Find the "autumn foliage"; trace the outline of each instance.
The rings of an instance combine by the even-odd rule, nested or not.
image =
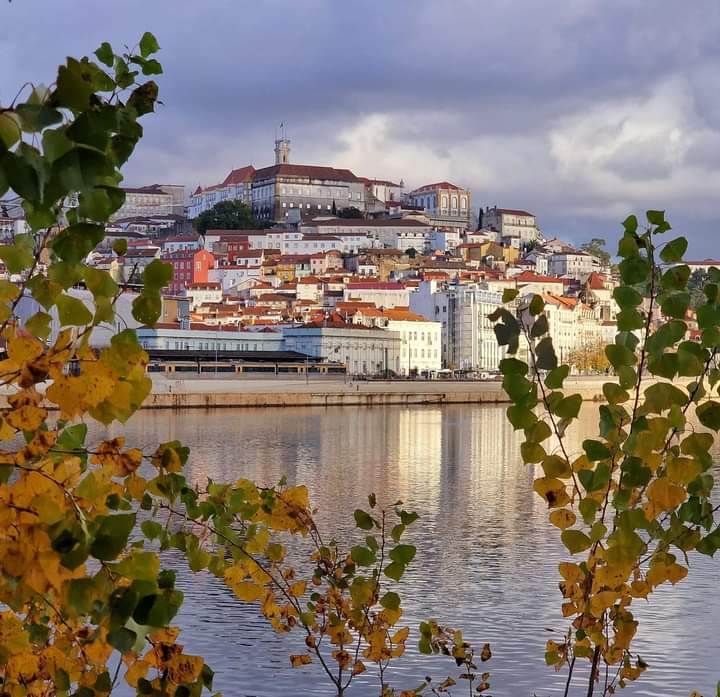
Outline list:
[[[411,633],[403,618],[398,583],[417,551],[401,537],[417,517],[399,502],[382,508],[370,495],[367,510],[354,511],[358,540],[349,548],[320,535],[305,486],[265,486],[243,479],[230,483],[188,481],[182,473],[190,452],[178,441],[163,443],[147,453],[118,437],[89,444],[87,421],[124,423],[140,406],[152,387],[146,372],[148,358],[132,330],[117,331],[108,346],[98,351],[90,340],[96,328],[113,326],[115,304],[124,291],[107,271],[87,266],[86,257],[104,238],[106,221],[124,202],[120,171],[142,135],[141,119],[156,109],[158,88],[150,76],[161,73],[156,39],[148,32],[135,50],[119,55],[106,42],[94,53],[97,60],[68,58],[50,87],[27,85],[22,101],[0,108],[0,197],[10,191],[20,199],[30,230],[0,246],[0,256],[8,277],[0,282],[0,332],[5,350],[0,366],[3,405],[0,420],[0,692],[4,697],[108,696],[122,680],[140,695],[194,697],[212,688],[213,672],[201,657],[186,652],[173,621],[184,599],[172,571],[162,566],[166,551],[182,552],[191,572],[212,574],[242,602],[253,603],[278,633],[301,632],[305,649],[288,659],[293,667],[317,662],[340,696],[357,676],[372,669],[378,678],[378,695],[446,694],[457,681],[451,678],[396,690],[384,676],[388,665],[403,656]],[[487,694],[489,673],[477,673],[473,651],[461,634],[430,620],[419,627],[418,646],[423,653],[451,656],[471,691]],[[144,269],[142,289],[133,300],[133,317],[150,326],[161,316],[161,290],[172,277],[172,268],[156,260]],[[482,663],[491,657],[487,645],[477,659]],[[127,246],[118,241],[113,250],[122,256]]]

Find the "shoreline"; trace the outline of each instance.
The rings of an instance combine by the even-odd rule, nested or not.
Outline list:
[[[178,379],[153,376],[153,390],[140,409],[246,408],[369,406],[395,405],[399,406],[456,404],[511,403],[501,388],[501,381],[458,381],[424,380],[390,381],[379,380],[361,381],[347,381],[332,379],[312,379],[307,383],[301,378],[279,379],[234,379],[212,378]],[[597,378],[589,377],[569,378],[565,383],[568,392],[581,394],[584,401],[603,401],[602,385],[607,379],[603,376]]]

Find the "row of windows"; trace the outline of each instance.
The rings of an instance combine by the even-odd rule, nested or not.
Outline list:
[[[410,349],[410,358],[438,358],[438,349],[428,349],[426,357],[426,349]],[[402,351],[403,356],[407,355],[407,351],[404,347]]]

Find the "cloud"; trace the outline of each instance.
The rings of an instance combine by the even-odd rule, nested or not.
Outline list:
[[[450,3],[427,0],[358,0],[350,3],[331,0],[269,0],[259,3],[213,0],[203,3],[127,0],[121,11],[86,0],[63,0],[62,4],[27,0],[0,5],[0,101],[7,102],[24,79],[46,80],[65,55],[87,53],[107,39],[118,45],[135,40],[148,28],[159,36],[165,72],[160,81],[163,107],[146,122],[146,135],[126,172],[127,182],[180,181],[189,187],[222,179],[231,167],[271,163],[275,124],[288,123],[295,161],[346,166],[365,176],[404,179],[410,186],[447,178],[472,189],[475,203],[531,208],[547,231],[580,240],[598,234],[608,237],[630,210],[661,206],[687,232],[697,253],[710,251],[718,220],[715,204],[720,164],[720,47],[720,4],[715,0],[680,1],[568,0],[555,4],[540,0],[454,0]]]

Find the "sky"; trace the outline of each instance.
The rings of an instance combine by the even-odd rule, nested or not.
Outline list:
[[[445,179],[471,189],[474,205],[520,208],[535,212],[544,235],[579,243],[594,237],[606,238],[613,253],[621,222],[629,213],[664,208],[675,230],[689,238],[691,257],[720,256],[720,8],[718,0],[275,0],[124,0],[121,4],[86,0],[0,0],[0,104],[8,104],[25,81],[49,83],[66,55],[87,55],[106,39],[117,48],[135,44],[145,30],[155,33],[165,73],[159,79],[162,107],[145,121],[145,137],[125,170],[126,184],[181,183],[190,188],[220,182],[232,167],[272,165],[275,133],[283,121],[292,144],[291,162],[346,167],[361,176],[404,181],[409,188]]]

